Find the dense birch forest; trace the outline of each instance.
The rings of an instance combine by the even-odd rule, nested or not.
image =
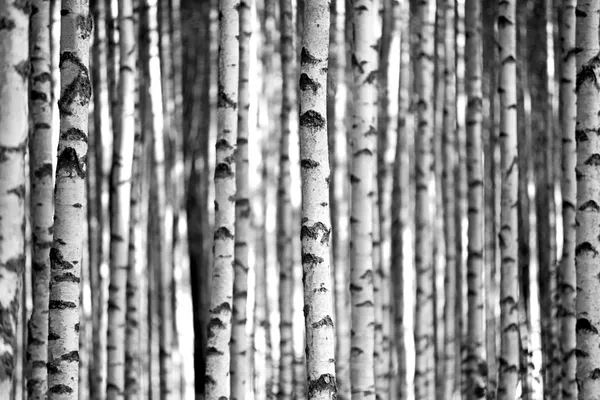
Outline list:
[[[600,389],[600,0],[0,0],[0,400],[223,400],[262,399],[359,400],[598,400]]]

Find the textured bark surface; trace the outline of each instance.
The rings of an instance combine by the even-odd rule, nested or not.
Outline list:
[[[575,14],[576,0],[564,0],[560,11],[561,75],[559,96],[560,126],[562,131],[561,186],[563,202],[562,207],[563,229],[563,251],[559,269],[558,287],[559,291],[559,309],[558,316],[560,323],[559,341],[561,345],[560,350],[562,362],[562,395],[564,400],[575,399],[577,395],[576,366],[576,340],[575,331],[576,319],[575,298],[576,294],[575,249],[576,229],[575,218],[576,192],[577,188],[575,168],[577,160],[575,136],[577,113],[575,85],[576,81],[575,35],[576,21]]]
[[[0,392],[10,399],[13,386],[13,378],[17,364],[17,321],[20,317],[19,313],[22,279],[25,267],[25,154],[27,146],[28,120],[28,104],[29,50],[27,44],[29,40],[29,4],[4,0],[0,4],[0,91],[0,265],[0,275],[2,279],[2,291],[0,295],[0,370]]]
[[[594,400],[600,398],[600,334],[598,329],[600,325],[600,307],[597,294],[600,289],[598,277],[600,266],[598,255],[600,240],[598,236],[598,228],[600,221],[600,143],[597,133],[600,126],[600,90],[597,83],[600,78],[600,48],[598,36],[600,4],[598,2],[578,1],[575,12],[576,20],[576,71],[577,115],[575,136],[577,149],[576,174],[577,187],[576,236],[575,258],[576,272],[576,344],[577,370],[576,375],[579,399]]]
[[[235,166],[236,170],[235,220],[234,273],[233,296],[232,335],[230,344],[231,354],[230,372],[231,376],[231,400],[240,400],[245,398],[250,376],[249,349],[249,343],[246,331],[246,313],[248,282],[248,265],[249,246],[251,237],[250,220],[249,164],[248,143],[250,137],[249,120],[250,97],[249,84],[250,50],[249,44],[252,31],[251,10],[253,6],[251,0],[241,0],[238,7],[239,19],[239,96],[238,105],[237,146]]]
[[[468,244],[467,277],[468,308],[467,315],[467,357],[464,361],[467,381],[467,399],[472,400],[485,398],[487,387],[487,365],[485,357],[484,298],[484,213],[484,186],[482,132],[482,70],[481,4],[476,0],[467,0],[465,16],[466,36],[465,60],[467,105],[466,116],[467,139],[468,209]]]
[[[376,29],[378,14],[377,1],[353,1],[353,28],[354,46],[352,55],[353,85],[352,127],[351,135],[352,161],[350,178],[351,190],[350,231],[350,266],[351,270],[350,283],[352,325],[351,333],[350,365],[352,398],[360,399],[375,399],[374,353],[375,337],[374,261],[374,243],[376,236],[373,229],[374,207],[373,197],[376,189],[375,181],[377,118],[377,78],[378,50]]]
[[[434,398],[435,385],[434,348],[434,338],[433,270],[434,266],[432,253],[433,245],[432,231],[433,223],[430,210],[431,200],[431,182],[433,178],[433,150],[432,146],[433,130],[433,79],[434,67],[433,63],[434,43],[434,1],[428,0],[417,4],[416,12],[417,36],[415,68],[416,112],[415,162],[416,166],[415,253],[416,285],[417,291],[415,319],[415,346],[416,350],[415,397],[418,400]]]
[[[499,237],[501,258],[501,284],[500,293],[501,315],[501,345],[499,363],[499,377],[498,398],[502,400],[515,399],[518,380],[519,354],[519,321],[518,310],[519,300],[517,220],[518,180],[516,85],[516,2],[502,0],[499,4],[498,29],[498,38],[501,64],[498,91],[500,95],[500,134],[501,156],[501,209]]]
[[[211,284],[210,318],[208,325],[207,361],[205,384],[207,400],[215,400],[221,397],[229,398],[230,393],[230,378],[229,374],[230,362],[229,341],[231,337],[231,328],[234,272],[234,233],[236,180],[235,175],[235,157],[237,130],[237,122],[239,59],[238,43],[239,25],[239,0],[221,0],[219,4],[220,14],[219,60],[218,79],[218,127],[216,147],[215,191],[214,261]]]
[[[87,149],[88,107],[91,95],[91,86],[88,68],[89,42],[93,24],[87,0],[62,1],[61,19],[60,54],[61,94],[58,103],[60,118],[60,131],[54,200],[55,206],[54,241],[50,250],[51,272],[49,310],[48,355],[48,397],[52,400],[76,399],[78,395],[80,283],[86,197],[85,186]]]
[[[280,0],[280,41],[282,84],[281,133],[279,144],[279,174],[277,196],[277,257],[280,270],[279,273],[280,341],[279,389],[278,398],[282,400],[291,400],[293,392],[293,362],[294,356],[293,337],[294,249],[293,251],[294,230],[291,199],[290,148],[290,140],[292,125],[292,115],[297,114],[296,91],[295,79],[297,75],[295,46],[296,40],[295,11],[290,0]]]
[[[118,2],[119,54],[118,114],[113,112],[113,118],[117,119],[114,143],[110,187],[111,202],[110,207],[110,230],[111,234],[110,251],[110,278],[108,302],[107,365],[107,398],[110,400],[123,399],[125,387],[125,336],[127,271],[129,259],[129,241],[131,201],[132,170],[135,130],[135,79],[136,60],[133,6],[131,0],[122,0]]]
[[[329,240],[331,232],[329,206],[329,162],[327,142],[326,87],[328,61],[329,1],[321,0],[304,3],[302,44],[300,54],[300,77],[299,81],[300,95],[300,155],[302,190],[301,236],[304,291],[304,308],[306,336],[306,356],[308,389],[307,399],[335,399],[337,391],[335,369],[335,342],[334,338],[332,281],[330,266]]]
[[[29,77],[29,107],[31,119],[29,143],[29,163],[31,195],[30,203],[32,238],[32,295],[33,307],[28,326],[27,355],[27,398],[34,400],[42,400],[46,398],[47,384],[47,357],[49,286],[50,272],[49,249],[52,243],[52,230],[54,214],[53,203],[52,134],[52,85],[50,59],[50,41],[49,18],[50,5],[48,1],[37,0],[31,5],[36,11],[31,13],[29,34],[31,75]]]
[[[327,100],[328,114],[328,133],[329,139],[331,175],[330,188],[332,228],[331,246],[332,250],[332,264],[334,271],[335,294],[336,354],[336,379],[338,387],[338,400],[349,400],[351,395],[350,390],[350,331],[349,280],[348,256],[349,252],[349,234],[348,217],[349,208],[348,197],[349,193],[347,152],[348,146],[345,126],[347,94],[346,77],[346,59],[347,45],[345,39],[345,20],[348,13],[345,0],[333,0],[331,4],[330,45],[330,53],[328,75],[328,96]]]

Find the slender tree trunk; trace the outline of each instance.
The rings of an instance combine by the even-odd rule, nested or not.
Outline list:
[[[467,141],[468,204],[468,248],[467,271],[468,310],[467,325],[467,359],[465,360],[467,376],[467,400],[484,399],[486,395],[487,368],[485,354],[484,299],[484,265],[483,261],[484,251],[484,185],[482,133],[482,67],[481,6],[477,0],[468,0],[465,7],[466,45],[465,52],[467,108],[466,113]]]
[[[238,9],[240,26],[239,45],[239,96],[237,141],[235,182],[236,186],[235,209],[235,237],[234,260],[233,311],[230,373],[232,378],[231,383],[231,398],[235,400],[245,399],[249,376],[249,358],[248,343],[246,331],[246,309],[248,285],[248,265],[249,243],[251,234],[250,225],[249,183],[248,152],[250,94],[249,87],[249,72],[250,52],[249,43],[252,32],[252,23],[251,18],[252,0],[241,0]]]
[[[17,321],[20,317],[21,289],[25,264],[25,155],[27,147],[28,119],[29,38],[29,3],[0,1],[0,47],[2,54],[0,61],[0,156],[0,241],[0,276],[2,276],[2,291],[0,295],[0,313],[2,321],[0,325],[0,392],[9,399],[13,388],[14,368],[17,363]],[[40,67],[36,65],[34,72]],[[32,158],[33,163],[39,161]]]
[[[88,0],[70,0],[62,2],[61,19],[60,65],[61,71],[61,96],[57,103],[60,114],[60,133],[58,151],[55,192],[54,243],[50,250],[51,275],[49,309],[48,358],[48,396],[50,400],[76,399],[78,395],[80,279],[85,211],[85,178],[87,151],[88,106],[91,95],[91,87],[88,68],[89,50],[89,40],[93,26]]]
[[[326,84],[328,61],[329,1],[314,1],[304,4],[300,78],[299,82],[300,90],[300,154],[302,189],[302,226],[301,230],[306,332],[306,354],[308,389],[307,399],[336,399],[334,323],[331,317],[333,313],[333,303],[329,248],[330,226],[329,203],[329,165],[326,129],[327,118],[326,111]]]
[[[575,240],[576,224],[575,220],[576,190],[576,178],[575,169],[577,158],[576,152],[575,131],[577,115],[575,84],[576,67],[575,50],[575,0],[564,0],[560,12],[561,71],[560,90],[560,122],[562,133],[561,185],[563,202],[562,207],[563,229],[563,250],[559,273],[559,314],[560,328],[559,341],[561,345],[560,351],[562,362],[562,395],[564,400],[575,399],[577,395],[576,366],[576,338],[575,334],[576,318],[575,304],[576,288],[575,261]]]
[[[293,392],[293,360],[294,356],[293,339],[293,295],[294,291],[293,278],[294,269],[293,232],[293,220],[291,198],[290,141],[292,125],[291,116],[297,111],[296,100],[296,64],[295,41],[296,37],[295,16],[291,0],[281,0],[280,5],[280,24],[281,34],[280,38],[282,73],[282,84],[281,133],[279,145],[279,174],[277,196],[277,256],[280,269],[279,274],[280,336],[279,399],[291,400]]]
[[[336,378],[338,389],[337,395],[339,400],[349,400],[351,396],[350,387],[350,332],[349,281],[348,256],[349,250],[348,219],[348,195],[347,140],[345,126],[347,90],[346,83],[346,61],[345,20],[347,11],[344,0],[334,0],[331,4],[330,55],[328,75],[328,125],[329,145],[331,153],[331,178],[330,187],[332,230],[332,251],[335,287],[336,343]]]
[[[31,6],[37,9],[36,13],[31,15],[29,37],[31,74],[29,78],[29,107],[31,118],[29,143],[30,202],[32,242],[32,294],[33,308],[28,325],[27,356],[27,398],[33,400],[45,400],[47,387],[48,325],[49,282],[50,274],[49,249],[52,243],[53,209],[52,127],[52,83],[50,59],[49,1],[35,0]]]
[[[599,223],[600,195],[598,176],[600,163],[597,132],[600,127],[599,115],[600,93],[597,83],[600,78],[600,49],[598,36],[600,3],[595,2],[578,1],[576,11],[576,67],[577,115],[575,136],[577,145],[576,177],[577,183],[576,240],[575,254],[577,291],[576,302],[576,328],[577,382],[579,399],[594,399],[600,392],[600,382],[597,377],[600,366],[600,335],[597,328],[600,322],[600,309],[597,304],[597,294],[600,289],[600,283],[597,278],[600,266],[597,259],[600,246],[597,229]]]
[[[500,370],[498,396],[500,400],[515,399],[518,380],[519,352],[519,332],[518,309],[519,301],[518,278],[518,247],[517,214],[518,176],[516,94],[516,2],[502,0],[499,4],[499,14],[498,19],[500,58],[501,65],[498,91],[500,95],[501,114],[500,120],[501,162],[502,185],[501,192],[501,224],[499,234],[501,257],[501,327],[502,331],[500,355]]]
[[[133,6],[131,0],[121,0],[118,5],[120,70],[118,90],[119,95],[118,114],[113,114],[117,119],[113,155],[113,164],[111,174],[111,236],[110,265],[111,269],[108,304],[107,362],[108,366],[107,383],[107,399],[123,399],[125,387],[125,340],[127,267],[129,260],[129,235],[130,225],[132,168],[135,131],[135,77],[136,61]]]
[[[350,179],[351,191],[350,230],[351,228],[350,255],[351,279],[350,283],[352,324],[351,347],[351,390],[354,398],[375,399],[374,352],[376,315],[374,293],[374,270],[375,250],[373,245],[376,237],[373,227],[374,203],[371,197],[375,196],[376,186],[374,180],[375,174],[377,110],[376,106],[377,94],[377,77],[378,51],[376,30],[378,10],[375,1],[353,1],[353,19],[354,45],[352,60],[354,78],[352,120],[352,162]]]
[[[416,232],[415,261],[417,292],[415,318],[415,342],[416,350],[415,395],[417,400],[433,399],[435,388],[434,342],[434,311],[432,298],[434,281],[432,274],[434,264],[431,255],[433,222],[430,216],[430,202],[431,196],[430,183],[433,177],[432,149],[433,121],[432,103],[433,85],[433,63],[434,43],[433,39],[434,17],[432,10],[434,3],[430,0],[417,4],[417,25],[419,30],[417,48],[418,57],[415,63],[415,73],[417,116],[417,134],[415,143],[416,181],[416,205],[415,216]]]
[[[229,343],[231,336],[232,302],[234,272],[232,262],[234,254],[235,184],[235,160],[234,156],[236,148],[239,62],[238,45],[238,0],[220,0],[220,35],[218,106],[218,130],[216,146],[215,193],[214,260],[211,284],[212,288],[210,306],[211,319],[208,325],[206,388],[207,400],[218,399],[223,396],[229,397],[230,387],[229,366],[230,362]]]
[[[449,0],[441,4],[444,22],[444,40],[445,54],[443,90],[444,97],[442,128],[443,161],[442,176],[442,194],[444,209],[444,235],[446,244],[445,249],[445,270],[444,285],[445,289],[444,318],[444,340],[443,363],[444,368],[443,381],[443,396],[448,399],[452,397],[455,390],[456,374],[460,374],[460,370],[455,369],[456,364],[455,359],[461,355],[457,353],[456,332],[456,323],[457,319],[456,310],[456,290],[457,286],[456,265],[456,247],[452,245],[457,235],[455,214],[456,206],[455,188],[456,148],[456,89],[455,58],[455,42],[454,27],[455,9],[453,0]]]

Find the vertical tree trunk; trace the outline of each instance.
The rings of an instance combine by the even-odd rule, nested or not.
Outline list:
[[[0,327],[0,392],[10,399],[13,385],[14,369],[16,365],[17,323],[21,298],[22,279],[25,267],[25,156],[27,145],[28,121],[29,35],[29,15],[30,11],[28,3],[10,2],[5,0],[0,3],[0,47],[2,54],[0,61],[0,156],[0,241],[0,274],[3,288],[0,294],[0,313],[2,320]]]
[[[600,127],[599,115],[600,93],[597,83],[600,78],[600,62],[598,33],[600,4],[595,2],[578,1],[576,11],[576,46],[578,50],[576,57],[577,74],[576,79],[577,103],[576,137],[577,147],[576,175],[577,185],[576,239],[575,255],[577,292],[576,301],[576,328],[577,382],[579,399],[594,399],[600,391],[600,383],[597,379],[600,364],[600,335],[598,329],[600,322],[600,309],[597,302],[597,294],[600,289],[600,283],[597,277],[599,272],[598,251],[600,243],[597,233],[597,228],[600,222],[600,191],[598,177],[600,162],[600,152],[598,148],[598,137],[596,133]]]
[[[51,273],[49,309],[48,358],[48,396],[50,400],[76,399],[78,395],[79,343],[79,318],[80,280],[85,209],[85,178],[87,151],[88,106],[91,95],[91,87],[88,68],[89,48],[89,40],[93,26],[88,0],[70,0],[62,2],[61,19],[60,63],[61,73],[61,96],[57,103],[60,114],[60,132],[57,164],[55,194],[54,242],[50,250]]]
[[[516,2],[503,0],[499,2],[499,14],[498,19],[500,58],[501,65],[498,91],[500,95],[501,114],[500,119],[501,165],[502,184],[501,193],[501,218],[499,236],[501,256],[501,327],[502,331],[500,355],[500,370],[498,396],[500,400],[515,399],[518,380],[519,350],[518,308],[519,302],[518,277],[518,245],[517,216],[518,176],[516,94]]]
[[[339,400],[349,400],[351,395],[350,390],[350,332],[349,281],[348,256],[349,250],[348,219],[348,193],[347,142],[345,126],[347,89],[346,84],[346,59],[345,22],[346,14],[351,11],[345,9],[345,0],[335,0],[331,3],[330,56],[328,74],[328,131],[329,139],[331,175],[330,189],[332,228],[332,251],[335,287],[336,361],[336,378],[338,389],[337,395]]]
[[[239,16],[239,83],[237,150],[235,154],[235,182],[237,191],[235,197],[235,240],[234,253],[233,312],[231,347],[231,361],[230,365],[231,377],[231,399],[240,400],[245,398],[250,375],[249,370],[249,353],[246,329],[246,309],[248,286],[248,265],[249,243],[251,232],[250,227],[249,176],[248,157],[250,92],[249,87],[249,74],[250,52],[249,44],[252,31],[251,11],[253,6],[251,0],[241,0],[237,9]]]
[[[280,24],[281,34],[280,39],[281,53],[282,83],[281,134],[279,144],[279,174],[277,196],[277,256],[280,270],[279,274],[280,336],[279,399],[286,400],[292,400],[293,388],[293,360],[294,356],[293,339],[293,297],[294,289],[293,280],[294,276],[293,223],[291,196],[290,149],[290,140],[292,125],[291,116],[297,111],[296,100],[296,58],[295,47],[296,37],[295,16],[291,0],[281,0],[280,4]]]
[[[432,149],[433,121],[432,103],[433,85],[433,63],[434,43],[433,39],[434,21],[433,4],[431,0],[427,0],[417,4],[417,25],[419,30],[417,48],[418,57],[415,63],[415,73],[417,116],[417,133],[415,145],[416,165],[416,205],[415,216],[416,232],[415,261],[417,292],[415,319],[416,369],[415,376],[415,395],[417,400],[434,398],[435,384],[434,345],[434,332],[433,328],[434,312],[432,297],[434,283],[432,274],[434,265],[431,252],[433,246],[432,239],[433,222],[430,216],[430,201],[431,197],[430,184],[433,177]]]
[[[306,332],[306,355],[308,388],[307,399],[336,399],[334,323],[331,317],[333,313],[333,303],[329,248],[330,226],[329,203],[329,165],[326,130],[326,84],[328,61],[329,1],[312,1],[304,4],[300,78],[299,84],[300,88],[300,154],[302,189],[302,226],[301,230]]]
[[[129,233],[130,227],[132,167],[134,147],[135,127],[135,75],[136,61],[133,6],[131,0],[120,0],[118,14],[120,41],[119,39],[120,68],[118,91],[118,114],[112,113],[117,119],[113,152],[113,163],[111,173],[111,211],[110,280],[108,306],[107,362],[108,366],[107,381],[107,399],[123,399],[125,387],[125,340],[127,267],[129,259]]]
[[[215,191],[214,261],[212,277],[210,309],[211,317],[208,327],[206,390],[207,400],[217,399],[223,396],[229,397],[230,387],[229,366],[230,362],[229,343],[231,336],[232,298],[234,273],[232,264],[234,253],[234,227],[235,211],[234,207],[235,191],[235,156],[237,129],[238,82],[239,68],[238,35],[239,29],[238,0],[221,0],[219,5],[220,9],[220,45],[218,78],[219,82],[218,95],[218,130],[216,146]]]
[[[456,320],[461,317],[456,315],[456,301],[457,277],[456,273],[457,259],[456,247],[452,243],[460,232],[456,232],[456,220],[455,216],[456,204],[455,188],[456,148],[456,88],[455,57],[455,32],[454,28],[455,8],[453,0],[449,0],[441,4],[444,23],[444,45],[445,49],[444,70],[443,92],[442,147],[443,166],[442,171],[442,194],[444,209],[443,217],[444,221],[445,252],[444,303],[444,341],[443,362],[444,370],[442,386],[444,398],[451,398],[455,390],[456,374],[460,374],[460,370],[456,370],[456,357],[460,357],[459,349],[456,342]]]
[[[32,5],[38,11],[31,14],[29,35],[31,75],[29,77],[29,107],[31,118],[29,145],[29,168],[31,193],[30,202],[32,242],[32,294],[33,308],[28,325],[27,356],[27,398],[33,400],[45,400],[47,388],[48,324],[49,281],[50,275],[49,248],[52,243],[53,210],[52,125],[52,83],[50,59],[49,1],[35,0]]]
[[[468,248],[467,271],[468,314],[467,321],[467,359],[465,360],[467,376],[467,400],[484,399],[487,391],[486,382],[488,378],[485,354],[484,303],[484,265],[483,261],[484,251],[484,185],[482,133],[482,72],[481,4],[476,0],[467,0],[466,5],[465,19],[466,33],[465,60],[467,105],[466,116],[467,138],[468,208]]]
[[[577,112],[575,86],[576,65],[575,52],[575,0],[564,0],[560,9],[560,39],[561,45],[560,58],[561,62],[560,99],[560,124],[562,132],[561,185],[563,202],[562,207],[563,229],[563,252],[559,268],[559,311],[558,315],[560,323],[559,341],[561,345],[560,351],[562,362],[562,395],[564,400],[575,399],[577,395],[576,366],[575,306],[576,286],[575,263],[575,240],[576,224],[575,220],[576,190],[576,176],[575,169],[577,158],[576,152],[575,131]]]

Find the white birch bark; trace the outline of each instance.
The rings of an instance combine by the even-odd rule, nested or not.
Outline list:
[[[50,250],[51,272],[49,310],[48,355],[48,399],[53,400],[77,399],[78,395],[80,284],[86,197],[85,184],[87,149],[88,107],[91,95],[91,86],[88,68],[89,44],[93,23],[89,10],[88,0],[68,0],[62,2],[61,19],[60,54],[61,96],[57,103],[60,116],[60,130],[54,199],[55,205],[54,230],[54,242]]]
[[[301,237],[304,290],[306,342],[307,383],[307,399],[335,399],[336,395],[334,326],[332,318],[333,312],[332,280],[331,278],[329,244],[330,235],[329,192],[329,163],[326,128],[327,124],[326,105],[326,84],[328,61],[329,1],[318,0],[304,3],[302,43],[300,54],[300,115],[299,119],[300,131],[300,153],[302,192]]]

